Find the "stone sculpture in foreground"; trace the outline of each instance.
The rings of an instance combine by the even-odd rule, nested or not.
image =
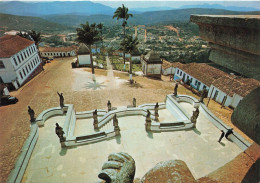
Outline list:
[[[102,169],[98,176],[101,179],[108,183],[132,183],[134,179],[135,173],[135,162],[133,158],[128,154],[123,152],[119,152],[121,153],[113,153],[108,156],[108,161],[103,164]]]
[[[135,162],[133,158],[129,154],[122,152],[119,153],[114,153],[109,155],[108,161],[103,164],[102,169],[98,176],[99,178],[103,180],[107,183],[133,183],[133,181],[136,183],[147,183],[170,182],[184,182],[195,183],[195,180],[185,162],[180,160],[170,160],[165,162],[161,162],[151,169],[143,176],[141,180],[137,178],[134,180],[136,166],[135,168]]]

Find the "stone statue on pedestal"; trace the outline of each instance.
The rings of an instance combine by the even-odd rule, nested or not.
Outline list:
[[[176,83],[175,86],[173,95],[176,96],[177,96],[178,83]]]
[[[199,114],[199,110],[197,107],[195,111],[193,111],[193,114],[191,118],[191,122],[194,123],[194,127],[196,127],[197,117],[198,119]]]
[[[116,114],[115,114],[113,118],[113,124],[116,135],[116,136],[119,135],[120,135],[120,129],[118,125],[118,120]]]
[[[199,102],[205,103],[203,101],[205,97],[206,99],[207,95],[207,90],[205,89],[203,89],[201,94]]]
[[[108,112],[111,111],[112,107],[112,105],[109,99],[107,104],[108,110]]]
[[[133,107],[136,107],[136,100],[137,99],[133,98]]]
[[[155,121],[157,121],[158,123],[159,119],[158,120],[159,115],[158,111],[159,107],[158,102],[157,102],[154,109],[155,111]]]
[[[60,107],[63,108],[64,106],[64,100],[63,93],[61,93],[61,94],[57,92],[58,96],[59,94],[60,103]]]
[[[151,127],[151,117],[150,116],[151,114],[149,110],[147,110],[146,120],[146,124],[145,124],[147,132],[148,131],[150,131]]]
[[[35,116],[34,118],[35,113],[33,109],[32,110],[30,106],[28,106],[28,113],[30,116],[30,121],[33,122],[35,121]]]
[[[93,112],[93,116],[94,122],[93,121],[94,129],[98,129],[98,120],[97,109]]]
[[[62,127],[60,127],[58,123],[56,123],[56,127],[55,131],[60,140],[60,142],[65,142],[66,140],[66,138],[62,136],[65,134]]]

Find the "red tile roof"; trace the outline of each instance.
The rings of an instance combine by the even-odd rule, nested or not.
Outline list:
[[[40,52],[69,52],[75,50],[75,48],[73,47],[41,47],[39,48]]]
[[[179,62],[171,62],[164,60],[163,61],[162,67],[163,69],[167,69],[171,67],[177,68],[176,67],[180,68],[183,64]]]
[[[203,83],[209,87],[212,83],[215,80],[223,76],[229,75],[228,74],[220,70],[208,65],[204,63],[191,63],[189,64],[178,64],[180,65],[176,66],[185,72]]]
[[[233,96],[234,94],[235,93],[243,97],[244,97],[248,94],[253,90],[260,86],[260,82],[254,79],[250,78],[245,78],[239,77],[235,78],[234,76],[228,75],[230,76],[225,76],[213,81],[212,85],[216,87],[225,93],[230,96]]]
[[[25,38],[23,38],[17,35],[6,35],[0,38],[0,58],[8,58],[12,56],[22,50],[33,44],[34,44],[34,42]]]

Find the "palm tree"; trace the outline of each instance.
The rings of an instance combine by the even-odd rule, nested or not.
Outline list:
[[[103,47],[103,34],[102,36],[103,32],[102,33],[103,29],[103,24],[101,23],[97,25],[97,27],[100,31],[101,35],[100,39],[102,42],[102,49]]]
[[[28,34],[30,38],[32,38],[35,43],[36,47],[37,45],[38,51],[39,49],[39,44],[41,41],[41,33],[40,32],[36,33],[33,29],[32,31],[29,31]]]
[[[129,71],[130,77],[130,83],[134,82],[132,80],[132,60],[131,56],[136,50],[137,52],[137,46],[139,43],[138,39],[137,38],[136,36],[133,40],[133,37],[131,36],[126,36],[126,39],[125,40],[121,42],[122,49],[125,51],[123,52],[130,53],[130,67]]]
[[[124,42],[126,37],[126,32],[125,28],[126,30],[127,21],[129,17],[133,17],[133,15],[128,13],[128,8],[123,5],[125,4],[122,4],[122,7],[118,7],[114,13],[113,18],[113,20],[116,16],[117,20],[122,19],[123,19],[122,27],[124,28]],[[125,68],[125,51],[124,53],[124,70]]]
[[[86,24],[82,24],[80,25],[81,27],[76,29],[78,38],[77,36],[76,40],[80,43],[81,43],[85,44],[88,48],[90,52],[90,57],[92,72],[92,78],[94,82],[95,80],[95,75],[93,61],[91,49],[91,44],[92,46],[95,42],[99,41],[98,33],[99,35],[99,33],[96,28],[96,24],[92,24],[90,25],[87,21]]]

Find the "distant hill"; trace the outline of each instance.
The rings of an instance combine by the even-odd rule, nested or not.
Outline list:
[[[115,9],[112,8],[99,3],[95,3],[90,1],[54,1],[36,2],[32,2],[10,1],[0,2],[0,13],[10,14],[24,16],[40,16],[54,14],[76,14],[85,15],[102,14],[111,15],[114,13]]]
[[[221,9],[233,11],[240,11],[244,12],[249,11],[260,11],[260,9],[250,7],[246,7],[230,6],[225,6],[217,4],[210,4],[204,3],[206,4],[198,5],[185,5],[180,7],[179,9],[195,8],[199,8],[214,9]]]
[[[20,16],[5,14],[0,14],[0,27],[1,29],[14,30],[19,30],[24,31],[33,30],[43,32],[53,32],[57,31],[58,32],[62,32],[66,30],[70,30],[74,29],[65,25],[58,24],[53,22],[50,22],[41,18],[35,17],[24,16]]]
[[[189,9],[171,10],[159,11],[147,12],[139,14],[134,14],[133,18],[129,18],[128,20],[128,24],[149,25],[167,22],[167,23],[179,21],[189,21],[191,13],[192,14],[199,14],[222,15],[229,15],[254,14],[259,15],[260,11],[256,12],[242,12],[232,11],[217,9],[191,8],[193,9]],[[88,21],[92,23],[94,22],[98,23],[102,22],[105,26],[112,25],[121,24],[121,22],[114,19],[112,19],[112,15],[93,15],[89,16],[71,15],[51,15],[47,16],[41,17],[49,21],[51,21],[62,24],[70,26],[77,26],[82,23],[84,23]]]

